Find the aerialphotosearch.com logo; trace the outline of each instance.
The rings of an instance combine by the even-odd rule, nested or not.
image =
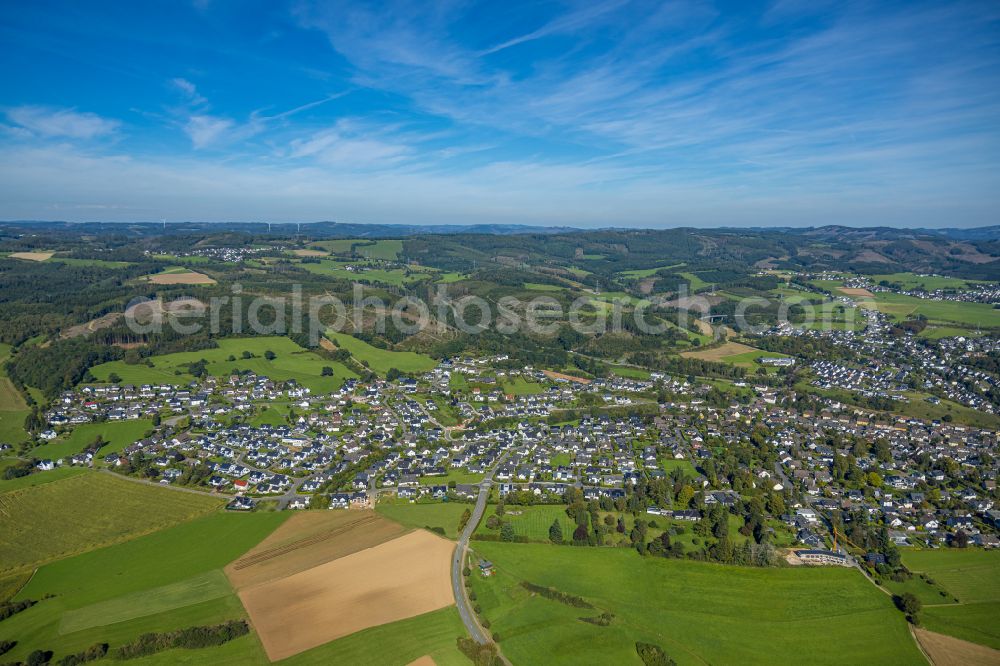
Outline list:
[[[820,330],[851,328],[856,310],[843,304],[775,301],[757,296],[739,299],[728,315],[713,314],[713,302],[719,303],[718,297],[689,293],[683,284],[679,292],[665,297],[638,298],[590,294],[578,297],[568,304],[548,294],[525,299],[507,295],[491,302],[477,295],[449,295],[448,285],[438,285],[428,302],[408,295],[391,301],[364,293],[363,285],[354,284],[349,302],[331,294],[304,295],[301,285],[292,285],[289,295],[247,295],[239,283],[231,285],[229,294],[203,300],[185,296],[168,302],[157,300],[135,300],[126,307],[125,320],[130,330],[139,335],[158,334],[168,329],[183,336],[209,331],[213,335],[308,335],[309,344],[315,347],[326,332],[373,330],[377,333],[385,333],[389,320],[400,333],[409,336],[434,327],[446,326],[473,335],[491,328],[502,334],[554,335],[565,325],[586,336],[629,331],[649,335],[661,335],[671,328],[705,331],[709,322],[734,326],[743,333],[760,334],[778,323]],[[721,326],[713,328],[713,336],[719,337]]]

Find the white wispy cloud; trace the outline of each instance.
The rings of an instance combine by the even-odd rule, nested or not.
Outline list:
[[[113,133],[120,125],[119,121],[104,118],[93,113],[76,111],[75,109],[63,109],[44,106],[29,106],[12,107],[5,112],[8,120],[23,129],[43,137],[55,137],[75,139],[91,139]]]
[[[616,1],[590,4],[557,17],[544,25],[530,32],[511,38],[491,47],[480,51],[477,55],[484,56],[499,52],[509,48],[551,36],[569,33],[583,29],[610,12],[623,7],[627,2]]]
[[[230,119],[205,115],[192,115],[184,126],[185,131],[189,137],[194,148],[199,149],[208,147],[218,143],[225,138],[236,124]]]
[[[377,130],[366,129],[355,122],[341,119],[334,127],[317,131],[306,138],[292,140],[290,148],[290,158],[312,158],[322,164],[352,167],[386,167],[396,164],[412,154],[412,149],[407,145],[385,140]]]
[[[200,94],[195,84],[184,78],[177,77],[171,80],[171,84],[185,95],[190,103],[197,105],[201,105],[207,103],[207,99]]]

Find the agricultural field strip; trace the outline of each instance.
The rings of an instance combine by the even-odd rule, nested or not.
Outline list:
[[[285,545],[279,546],[245,556],[236,561],[232,566],[236,571],[289,553],[304,547],[316,544],[347,533],[354,529],[366,526],[379,521],[378,516],[368,515],[357,520],[313,536],[304,538]]]
[[[59,624],[59,634],[65,634],[153,615],[230,595],[233,591],[222,571],[216,569],[179,582],[126,595],[65,612]]]

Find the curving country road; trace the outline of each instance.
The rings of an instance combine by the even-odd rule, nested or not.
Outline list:
[[[480,624],[476,615],[473,611],[465,590],[462,572],[462,565],[465,559],[469,540],[482,518],[490,493],[494,472],[506,459],[508,453],[503,453],[480,484],[480,492],[471,517],[461,534],[454,553],[452,564],[452,581],[453,591],[459,613],[470,636],[480,644],[485,644],[492,641]]]

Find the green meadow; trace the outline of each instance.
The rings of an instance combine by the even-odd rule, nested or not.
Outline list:
[[[162,631],[246,617],[244,611],[221,569],[271,533],[288,515],[280,513],[231,514],[215,513],[141,537],[42,566],[16,598],[42,601],[0,624],[0,638],[19,641],[9,658],[22,658],[35,649],[54,650],[56,658],[84,649],[96,642],[108,642],[114,647],[148,631]],[[262,654],[255,636],[245,643],[260,664]],[[173,651],[196,655],[201,651]]]
[[[610,371],[614,374],[621,377],[626,378],[642,380],[648,380],[650,377],[650,371],[644,369],[625,366],[610,366]]]
[[[335,239],[331,240],[315,241],[309,245],[320,247],[335,254],[349,254],[352,250],[353,246],[364,241],[360,239]]]
[[[623,549],[474,542],[475,556],[492,560],[498,575],[483,580],[476,572],[470,578],[479,604],[505,655],[514,663],[637,663],[636,641],[658,644],[679,664],[733,663],[766,664],[807,661],[820,664],[867,663],[890,664],[925,664],[902,616],[887,597],[851,568],[748,568],[660,558],[642,558],[630,549]],[[586,599],[593,609],[570,607],[522,588],[522,580]],[[607,627],[580,620],[607,612],[614,616]]]
[[[74,258],[54,256],[47,261],[61,263],[68,265],[79,266],[91,266],[114,269],[123,268],[132,265],[131,262],[121,261],[115,261],[96,259],[88,259]]]
[[[903,295],[887,293],[878,293],[874,299],[876,307],[882,312],[898,320],[918,315],[922,315],[932,322],[943,322],[978,327],[991,328],[1000,327],[1000,310],[989,304],[951,301],[941,301],[917,298]]]
[[[542,385],[528,380],[518,375],[517,377],[509,378],[502,383],[503,388],[505,392],[517,396],[530,395],[542,393],[545,389]]]
[[[4,366],[10,355],[11,349],[10,344],[0,343],[0,443],[19,443],[26,440],[28,435],[23,427],[24,422],[29,413],[28,407],[22,396],[16,389],[7,376]]]
[[[377,240],[353,238],[355,239],[337,239],[317,241],[310,243],[310,247],[320,247],[334,254],[343,255],[354,255],[367,258],[385,261],[397,261],[403,248],[403,241],[398,239],[389,239]]]
[[[881,274],[868,276],[876,283],[884,281],[900,284],[904,290],[919,288],[929,291],[940,289],[965,290],[982,282],[951,277],[939,276],[922,276],[912,273],[895,273],[891,274]]]
[[[287,337],[269,336],[245,338],[226,338],[218,341],[218,348],[151,357],[153,368],[143,364],[129,365],[122,361],[114,361],[96,366],[90,371],[100,381],[107,382],[112,374],[117,374],[123,383],[140,384],[186,384],[195,379],[188,372],[188,366],[202,358],[208,362],[206,368],[209,373],[216,376],[226,376],[234,370],[248,370],[276,381],[295,380],[315,393],[326,393],[336,390],[347,378],[356,378],[357,374],[339,363],[325,359],[318,354],[301,347]],[[321,376],[324,365],[333,368],[334,376]],[[264,358],[265,351],[273,351],[277,357],[273,360]],[[245,350],[254,356],[249,359],[241,358]]]
[[[57,460],[80,452],[93,443],[97,437],[102,437],[107,444],[99,450],[99,456],[119,452],[142,437],[154,428],[151,419],[137,419],[83,424],[75,426],[70,432],[31,450],[29,454],[36,458]]]
[[[972,329],[943,325],[929,325],[919,333],[919,337],[923,337],[935,340],[948,337],[955,337],[964,336],[966,337],[975,336],[976,332]]]
[[[666,458],[660,461],[660,468],[669,473],[675,469],[681,469],[685,474],[693,479],[698,477],[697,472],[693,465],[690,461],[685,459]]]
[[[422,477],[417,481],[422,485],[446,485],[453,481],[458,484],[479,484],[483,479],[484,475],[480,474],[467,472],[461,469],[451,468],[446,475],[440,476],[426,476]]]
[[[421,373],[431,369],[436,366],[436,361],[427,355],[414,352],[398,352],[378,348],[348,334],[328,332],[326,335],[338,346],[350,352],[357,361],[367,365],[372,371],[384,376],[391,368],[395,368],[404,373]]]
[[[379,500],[374,509],[386,517],[405,526],[414,528],[437,527],[443,528],[447,537],[453,539],[457,539],[458,533],[458,525],[463,512],[467,509],[472,509],[472,505],[458,502],[412,502],[391,498]]]
[[[153,255],[155,259],[165,261],[189,264],[200,264],[209,263],[213,260],[209,257],[195,255],[191,256],[180,256],[169,254],[156,254],[158,255]]]
[[[707,282],[694,273],[687,272],[677,273],[688,281],[691,291],[694,292],[705,287],[711,286],[714,283]]]
[[[566,505],[561,504],[557,505],[506,506],[502,521],[510,523],[516,535],[530,541],[549,542],[549,530],[555,520],[559,521],[563,531],[564,538],[570,540],[576,525],[566,514]],[[490,516],[495,514],[496,505],[492,504],[486,507],[483,519],[475,531],[475,535],[499,535],[499,529],[491,529],[486,526],[486,519]]]
[[[957,604],[939,597],[936,601],[932,595],[920,595],[925,604],[920,618],[927,629],[991,647],[1000,650],[1000,624],[996,621],[1000,614],[1000,552],[972,548],[964,549],[942,549],[931,550],[902,550],[902,561],[910,571],[925,574],[935,585],[944,589],[959,600]]]
[[[424,271],[403,269],[399,268],[385,269],[372,267],[357,271],[347,270],[347,265],[365,265],[354,262],[345,262],[328,259],[322,259],[317,263],[299,263],[300,267],[314,274],[353,281],[365,281],[381,283],[398,286],[426,279],[432,274]]]
[[[619,274],[623,276],[631,278],[641,278],[650,277],[660,270],[679,268],[685,265],[683,264],[677,264],[673,265],[669,265],[653,267],[644,269],[624,271]]]
[[[73,476],[88,473],[89,469],[82,467],[76,467],[67,465],[46,471],[37,471],[27,476],[11,479],[0,479],[0,493],[32,487],[49,483]],[[0,473],[8,466],[18,463],[17,459],[12,458],[0,460]]]
[[[758,361],[759,358],[786,358],[787,355],[775,352],[760,350],[753,350],[755,351],[741,353],[723,357],[719,360],[725,363],[742,367],[755,369],[761,367],[768,367],[761,365]]]
[[[355,245],[354,250],[355,254],[368,258],[389,261],[393,261],[397,260],[403,248],[403,240],[378,240],[369,245],[370,241],[363,241],[359,244]]]
[[[21,570],[125,540],[185,521],[218,509],[223,501],[205,495],[181,492],[117,478],[110,473],[90,472],[52,482],[0,494],[0,512],[5,517],[0,523],[0,574]]]

